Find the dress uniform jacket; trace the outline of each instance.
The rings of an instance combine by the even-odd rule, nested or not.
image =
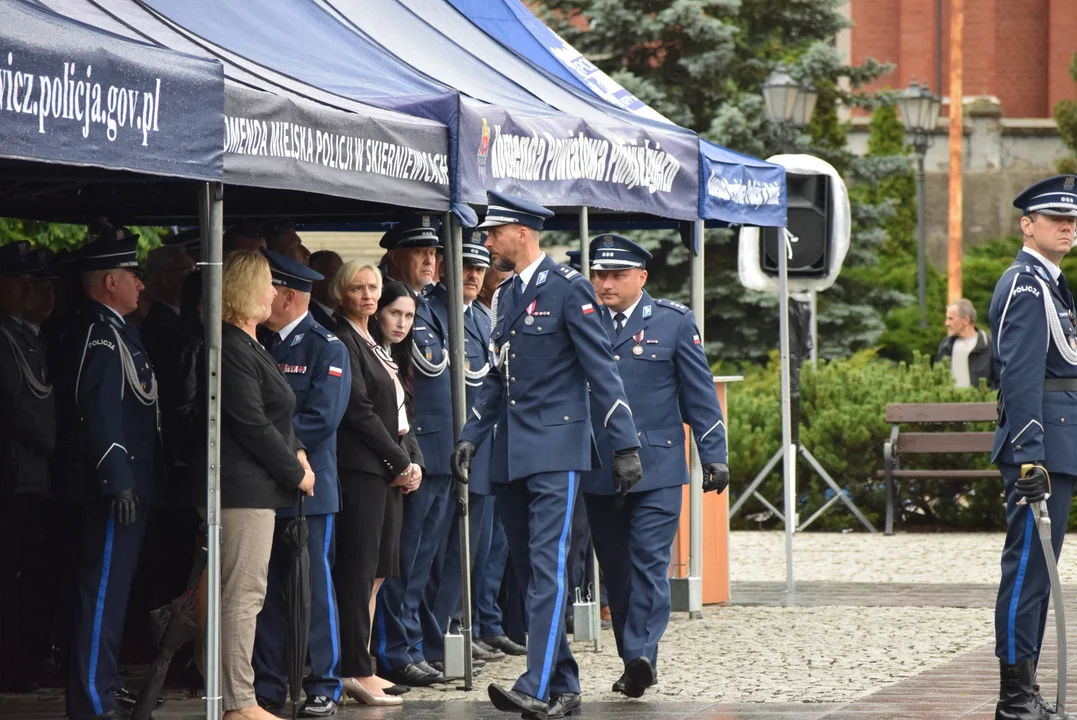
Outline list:
[[[662,299],[655,300],[645,291],[620,333],[616,335],[610,313],[604,308],[600,315],[609,335],[625,392],[633,409],[633,418],[640,437],[643,478],[629,492],[640,492],[687,484],[688,472],[684,449],[684,421],[692,427],[703,463],[725,463],[727,459],[725,427],[706,357],[702,350],[699,332],[692,312],[682,304]],[[600,425],[595,430],[603,466],[585,474],[580,487],[584,493],[612,494],[618,491],[613,482],[610,459],[613,452],[608,435]],[[592,406],[592,421],[598,425],[597,409]]]
[[[295,395],[295,411],[292,422],[296,436],[306,448],[308,459],[315,474],[317,489],[314,496],[305,500],[306,515],[337,513],[340,509],[340,493],[337,469],[337,430],[348,404],[351,372],[347,349],[334,334],[315,321],[309,311],[285,340],[269,350]],[[293,507],[279,510],[278,515],[294,515]]]
[[[588,380],[591,387],[591,398],[614,450],[640,447],[632,415],[612,358],[610,342],[602,327],[591,284],[577,272],[545,256],[518,301],[513,300],[514,281],[504,283],[498,291],[498,318],[491,337],[500,372],[490,372],[460,437],[478,446],[497,424],[492,471],[496,482],[507,482],[545,472],[590,470],[595,463],[597,452],[588,404]]]
[[[80,312],[80,321],[70,336],[81,358],[74,379],[74,391],[77,407],[78,424],[77,435],[81,449],[67,490],[76,499],[90,500],[132,488],[142,503],[154,503],[164,499],[164,482],[161,462],[158,405],[139,396],[132,385],[138,382],[138,392],[152,392],[157,384],[151,362],[135,326],[123,320],[111,309],[94,301],[87,301]]]
[[[18,493],[45,493],[49,488],[48,462],[55,445],[56,426],[55,397],[48,373],[44,343],[18,320],[7,316],[0,316],[0,488]]]
[[[488,311],[477,302],[472,302],[469,313],[465,315],[465,344],[466,368],[470,373],[477,374],[484,367],[488,367],[487,372],[497,372],[490,346],[491,319]],[[489,436],[477,449],[470,468],[468,489],[469,493],[480,495],[492,495],[491,481],[493,438]],[[466,403],[469,410],[477,401],[485,378],[469,378],[465,380],[466,392]]]
[[[1021,251],[1016,261],[998,282],[989,308],[996,364],[999,368],[1003,418],[996,431],[992,458],[994,462],[1016,465],[1040,462],[1052,473],[1077,474],[1077,392],[1044,392],[1044,378],[1077,378],[1077,334],[1069,291],[1059,286],[1041,262],[1031,254]],[[1048,307],[1052,307],[1059,323],[1052,327],[1048,320]],[[1029,352],[1035,346],[1043,347],[1043,352]]]
[[[417,298],[417,307],[413,330],[413,351],[416,356],[414,379],[415,413],[412,425],[426,464],[426,476],[448,476],[451,472],[448,461],[454,445],[451,396],[451,380],[447,363],[448,327],[444,288],[438,285],[430,285]]]

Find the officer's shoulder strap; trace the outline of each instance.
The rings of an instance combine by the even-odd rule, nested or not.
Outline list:
[[[330,331],[319,323],[315,322],[311,327],[310,330],[315,336],[320,337],[329,342],[336,342],[340,340]]]
[[[690,309],[688,307],[678,302],[666,299],[655,299],[654,301],[657,306],[674,310],[682,315],[687,313]]]
[[[557,264],[550,274],[551,276],[560,278],[571,282],[575,282],[583,279],[583,276],[577,271],[563,264]]]

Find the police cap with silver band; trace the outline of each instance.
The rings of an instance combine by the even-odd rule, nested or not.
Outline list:
[[[438,233],[440,226],[440,221],[436,216],[428,214],[421,214],[406,217],[382,236],[379,246],[387,250],[435,247],[441,243]]]
[[[1022,192],[1014,201],[1014,206],[1022,211],[1023,216],[1033,213],[1057,216],[1068,216],[1077,217],[1077,177],[1070,175],[1060,175],[1037,182]]]
[[[554,213],[540,204],[530,200],[507,194],[494,191],[487,191],[488,201],[486,215],[482,224],[478,228],[496,227],[509,224],[518,224],[537,230],[542,230],[544,222],[547,218],[553,217]]]
[[[137,256],[137,242],[140,236],[123,227],[114,227],[108,226],[90,234],[91,241],[77,251],[78,259],[78,267],[81,272],[89,272],[98,270],[125,269],[138,273],[139,267]]]
[[[486,234],[470,228],[463,229],[462,262],[464,266],[477,266],[487,268],[490,266],[490,252],[484,245]]]
[[[589,248],[591,270],[617,270],[631,268],[645,268],[647,261],[653,257],[647,250],[623,236],[614,234],[602,234],[592,239]]]
[[[324,279],[324,276],[305,265],[278,253],[261,248],[262,254],[269,260],[273,284],[293,289],[302,292],[311,292],[313,282]]]
[[[570,250],[566,252],[567,258],[567,262],[563,263],[577,272],[582,272],[581,254],[581,250]]]

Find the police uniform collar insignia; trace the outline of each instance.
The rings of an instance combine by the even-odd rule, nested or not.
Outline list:
[[[120,320],[120,319],[114,316],[110,315],[106,318],[112,325],[120,329],[123,329],[124,325]]]
[[[642,308],[642,317],[645,318],[651,317],[652,313],[652,305],[647,305]]]
[[[1043,279],[1048,281],[1053,282],[1045,268],[1040,265],[1034,266],[1036,273],[1040,275]]]
[[[298,345],[302,340],[304,336],[304,333],[301,333],[294,336],[290,344],[290,347],[294,347]]]
[[[536,287],[540,287],[547,281],[548,275],[548,270],[542,270],[537,277],[536,283]]]

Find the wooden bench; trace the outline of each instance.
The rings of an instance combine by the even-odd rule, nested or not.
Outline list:
[[[885,418],[892,426],[890,437],[883,447],[883,469],[876,473],[886,481],[886,502],[885,535],[893,535],[894,509],[899,479],[984,479],[1001,477],[998,470],[930,470],[900,469],[900,456],[911,454],[991,453],[994,439],[994,431],[968,432],[901,432],[900,427],[903,423],[927,424],[934,423],[964,423],[996,421],[996,403],[980,402],[976,403],[896,403],[887,405]]]

